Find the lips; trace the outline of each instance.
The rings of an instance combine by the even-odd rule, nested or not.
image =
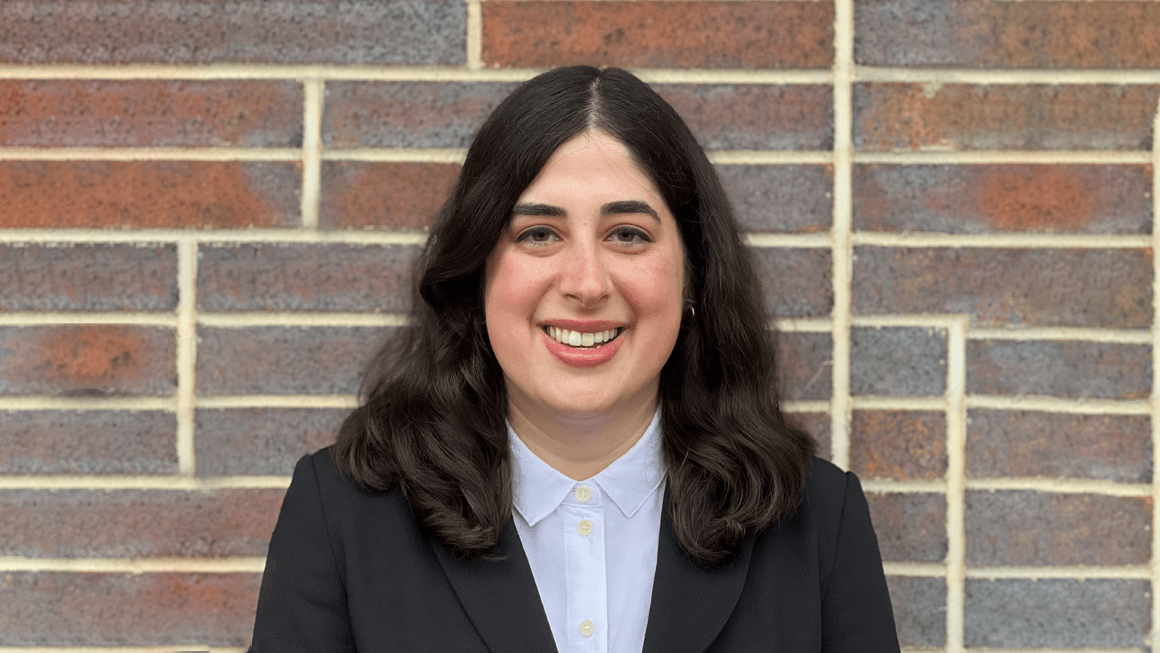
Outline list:
[[[612,360],[616,355],[624,341],[623,335],[628,327],[619,327],[609,323],[568,323],[562,326],[554,324],[541,326],[541,331],[544,344],[550,353],[563,363],[573,368],[591,368],[600,366]],[[601,338],[601,342],[597,343],[597,338]],[[570,344],[578,341],[577,345]]]
[[[624,328],[619,327],[587,332],[567,329],[555,326],[546,325],[541,328],[545,333],[556,342],[573,348],[587,348],[598,347],[613,340],[623,332]]]

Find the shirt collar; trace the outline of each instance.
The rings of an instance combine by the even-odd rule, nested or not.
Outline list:
[[[574,481],[552,467],[537,456],[523,443],[508,423],[509,444],[513,463],[513,506],[532,527],[556,509],[577,485],[583,483],[594,483],[611,499],[625,516],[631,518],[660,486],[665,476],[661,457],[660,414],[659,407],[648,428],[632,448],[594,477],[585,481]]]

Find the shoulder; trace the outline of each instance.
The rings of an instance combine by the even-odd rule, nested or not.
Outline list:
[[[847,496],[853,487],[861,494],[861,487],[857,478],[853,473],[844,471],[828,461],[815,457],[807,477],[802,507],[806,509],[826,513],[841,509]]]
[[[385,523],[411,522],[413,518],[402,492],[397,488],[387,491],[378,491],[361,486],[355,479],[337,469],[331,457],[331,448],[327,447],[300,459],[296,466],[287,498],[309,496],[319,509],[333,538],[341,539],[350,534],[352,529],[367,528],[367,515],[375,515],[371,523]]]
[[[859,481],[853,473],[844,471],[833,464],[819,458],[814,458],[808,474],[801,503],[792,513],[765,531],[763,538],[767,544],[774,544],[769,540],[778,541],[784,544],[792,542],[807,549],[820,558],[818,562],[824,565],[846,522],[853,516],[867,513],[868,509]]]

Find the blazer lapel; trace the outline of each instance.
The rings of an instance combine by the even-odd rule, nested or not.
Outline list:
[[[466,612],[491,653],[525,653],[531,651],[556,651],[554,640],[542,605],[531,569],[513,522],[509,519],[495,553],[503,559],[491,561],[466,560],[458,559],[432,538],[431,544],[444,571]]]
[[[707,571],[681,550],[673,529],[669,511],[670,497],[666,487],[660,530],[657,563],[643,653],[702,653],[715,640],[734,610],[746,580],[754,541],[753,535],[747,538],[735,559],[727,567]]]

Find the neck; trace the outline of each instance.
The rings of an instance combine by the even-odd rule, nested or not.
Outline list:
[[[573,480],[584,480],[596,475],[632,448],[648,428],[656,412],[657,404],[654,396],[650,401],[641,403],[630,410],[594,416],[571,416],[521,407],[517,401],[509,402],[509,420],[512,428],[529,449],[552,467]]]

